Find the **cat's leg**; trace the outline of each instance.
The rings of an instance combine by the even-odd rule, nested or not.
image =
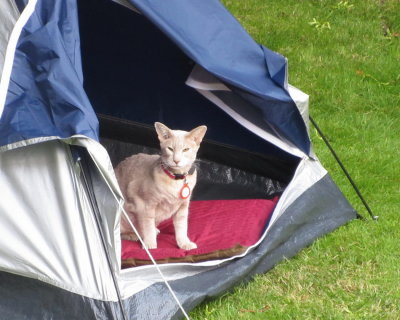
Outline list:
[[[155,223],[155,216],[153,207],[146,204],[143,199],[135,195],[131,195],[130,200],[125,203],[125,209],[144,243],[148,249],[153,249],[157,248],[157,241],[156,239],[158,234]],[[121,238],[129,240],[138,240],[138,238],[130,226],[125,225],[128,223],[123,217],[121,220]]]
[[[135,241],[139,240],[137,235],[132,228],[130,224],[127,220],[126,216],[123,213],[121,216],[120,225],[120,229],[121,239],[126,240]],[[137,230],[137,225],[135,225],[135,218],[133,213],[134,207],[132,204],[126,203],[124,207],[125,210],[129,218],[129,219],[135,227]]]
[[[155,225],[155,218],[151,216],[146,215],[144,218],[143,216],[137,219],[140,227],[141,233],[142,238],[144,243],[148,249],[156,249],[157,247],[157,234],[158,234],[157,230],[158,230]]]
[[[154,206],[146,202],[146,201],[139,196],[135,198],[136,212],[137,213],[135,217],[139,228],[139,232],[145,246],[149,249],[157,249],[157,236],[155,216],[155,210]]]
[[[188,213],[189,201],[185,201],[185,202],[178,210],[173,217],[173,222],[175,231],[175,235],[177,243],[180,248],[185,250],[189,250],[197,248],[197,245],[189,239],[187,234],[188,228]]]

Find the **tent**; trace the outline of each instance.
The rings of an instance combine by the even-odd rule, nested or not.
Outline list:
[[[200,1],[102,0],[7,0],[0,3],[0,177],[1,184],[0,223],[0,309],[3,319],[179,319],[205,299],[215,297],[257,274],[266,272],[284,258],[289,258],[318,238],[353,219],[356,214],[313,153],[308,133],[308,96],[288,83],[286,58],[256,43],[217,0]],[[275,200],[255,242],[230,256],[214,257],[208,260],[160,263],[123,267],[121,260],[122,243],[118,234],[123,199],[113,172],[113,166],[129,154],[140,151],[158,152],[152,123],[160,120],[172,128],[186,130],[203,123],[209,127],[200,155],[199,182],[191,202],[198,208],[214,201],[227,201],[217,210],[241,208],[240,230],[254,209],[247,202],[240,206],[231,201]]]

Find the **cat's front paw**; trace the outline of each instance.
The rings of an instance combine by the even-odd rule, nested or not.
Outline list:
[[[197,246],[194,242],[188,241],[187,242],[179,243],[178,244],[179,247],[184,250],[189,250],[196,249],[197,247]]]
[[[144,243],[148,250],[149,249],[157,249],[157,241],[152,241],[144,240]]]

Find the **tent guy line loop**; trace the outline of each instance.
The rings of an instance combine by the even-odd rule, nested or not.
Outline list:
[[[310,115],[309,118],[311,122],[321,137],[333,156],[337,162],[354,189],[363,204],[371,217],[374,221],[378,220],[379,216],[374,215],[368,204],[365,199],[344,165],[335,151],[324,134],[315,121]],[[358,213],[356,214],[362,218],[364,217],[360,216]]]
[[[170,292],[173,298],[182,312],[184,316],[187,320],[191,320],[189,316],[170,285],[168,281],[162,272],[159,266],[145,244],[138,231],[131,221],[121,202],[101,170],[91,155],[92,160],[95,164],[102,177],[106,183],[113,196],[117,202],[119,207],[130,226],[134,232],[137,236],[143,247],[150,259],[160,276],[162,280],[165,284],[167,288]]]

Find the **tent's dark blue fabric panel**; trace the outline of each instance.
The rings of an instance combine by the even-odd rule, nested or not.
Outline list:
[[[356,213],[328,175],[327,175],[304,193],[292,204],[271,228],[266,238],[254,251],[242,258],[233,261],[213,270],[187,278],[174,281],[170,283],[179,300],[183,303],[185,310],[190,310],[206,299],[217,297],[238,284],[250,280],[255,274],[264,273],[272,268],[285,258],[291,258],[302,249],[309,245],[316,239],[328,233],[356,217]],[[133,296],[125,302],[130,311],[131,319],[151,320],[158,313],[157,319],[183,319],[182,313],[172,299],[164,284],[156,284]],[[140,302],[146,300],[146,305]]]
[[[88,298],[50,285],[39,280],[29,278],[5,272],[0,272],[0,319],[9,320],[41,320],[46,319],[69,320],[103,320],[122,319],[120,307],[118,303],[114,302],[107,302]]]
[[[251,99],[261,110],[265,121],[274,126],[276,131],[303,150],[308,153],[310,148],[310,143],[306,127],[300,113],[283,84],[286,72],[286,60],[278,54],[270,50],[265,50],[253,40],[237,21],[223,6],[219,0],[197,1],[189,1],[173,0],[165,1],[143,0],[128,0],[156,25],[192,59],[223,81],[232,86],[256,96],[259,99]]]
[[[261,45],[261,47],[264,52],[265,60],[266,60],[267,68],[270,78],[275,82],[281,87],[285,87],[287,79],[286,80],[287,74],[287,62],[286,58],[280,55],[275,53],[269,49]]]
[[[19,11],[22,12],[25,7],[28,0],[15,0],[15,4],[16,4]]]
[[[38,0],[35,11],[23,29],[18,42],[5,107],[0,122],[0,145],[5,145],[19,141],[33,138],[49,136],[69,137],[76,134],[82,134],[98,140],[98,121],[83,88],[83,84],[80,50],[79,31],[76,2],[75,0],[58,1],[50,1]]]
[[[208,129],[206,138],[254,152],[273,154],[279,158],[292,160],[292,156],[262,139],[246,129],[221,110],[190,87],[186,86],[185,82],[193,67],[193,62],[153,24],[147,18],[108,0],[83,0],[78,2],[81,34],[81,41],[85,88],[96,112],[102,114],[152,125],[156,121],[160,121],[175,129],[188,130],[205,123]]]

